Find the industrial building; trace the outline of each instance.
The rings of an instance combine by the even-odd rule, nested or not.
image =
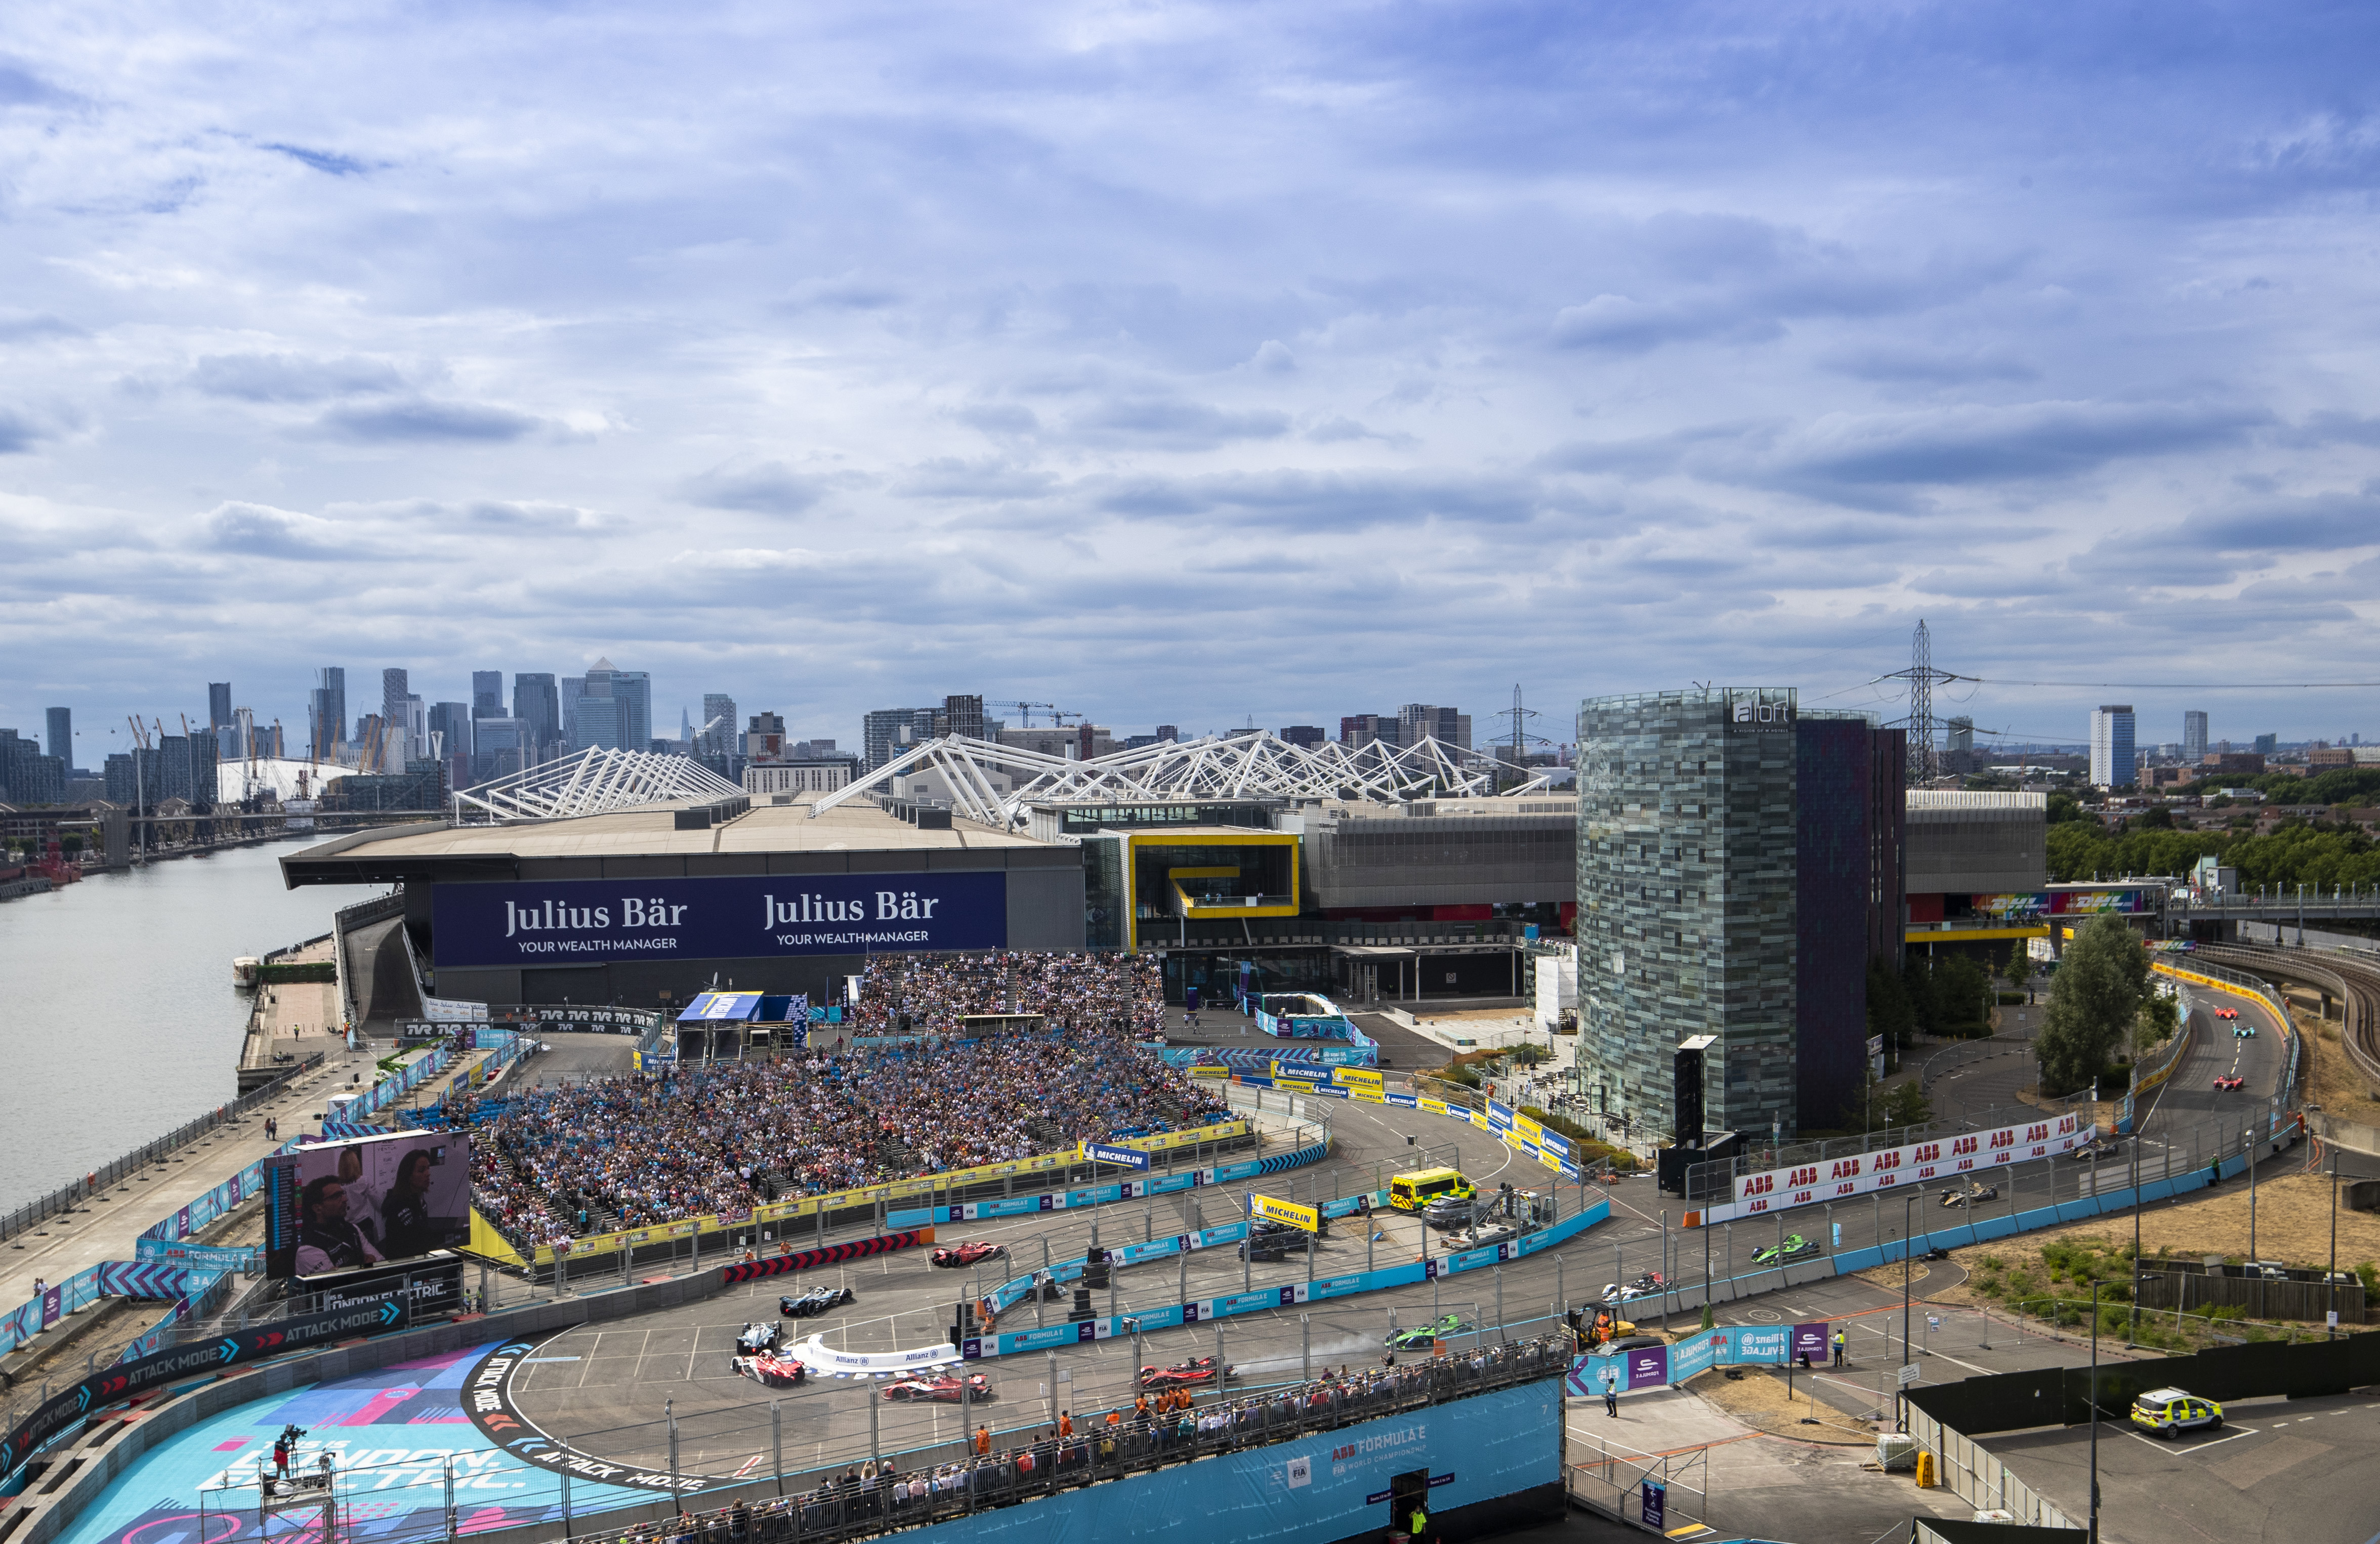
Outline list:
[[[1670,1131],[1678,1120],[1677,1048],[1692,1036],[1713,1035],[1702,1098],[1705,1128],[1749,1131],[1832,1125],[1846,1089],[1859,1087],[1865,1056],[1865,975],[1870,959],[1900,959],[1905,733],[1876,728],[1858,715],[1801,714],[1791,688],[1710,689],[1588,699],[1579,716],[1576,875],[1581,1086],[1604,1112]]]

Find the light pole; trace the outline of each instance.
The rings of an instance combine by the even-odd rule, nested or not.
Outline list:
[[[2255,1140],[2255,1132],[2243,1133],[2248,1144],[2249,1169],[2251,1180],[2251,1237],[2249,1254],[2249,1261],[2252,1271],[2256,1258],[2256,1170],[2257,1148],[2260,1144]]]
[[[2326,1274],[2329,1295],[2326,1338],[2336,1340],[2338,1333],[2338,1288],[2337,1261],[2338,1188],[2338,1146],[2334,1143],[2331,1148],[2330,1200],[2330,1246],[2329,1267]]]
[[[2090,1544],[2099,1544],[2100,1491],[2097,1466],[2099,1412],[2097,1395],[2099,1303],[2101,1284],[2095,1279],[2092,1282],[2093,1297],[2092,1354],[2090,1380],[2090,1402],[2091,1405],[2089,1502],[2090,1515]]]

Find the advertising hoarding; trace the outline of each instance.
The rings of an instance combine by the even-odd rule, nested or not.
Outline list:
[[[433,959],[438,967],[504,967],[616,960],[856,955],[880,950],[954,951],[1006,947],[1006,875],[1002,872],[883,874],[438,884],[432,892]]]
[[[1949,1181],[1979,1171],[2065,1153],[2087,1139],[2091,1130],[2079,1114],[2068,1113],[1998,1129],[1937,1138],[1889,1149],[1739,1176],[1731,1200],[1702,1211],[1703,1225],[1910,1186]]]
[[[1318,1209],[1261,1195],[1250,1195],[1251,1216],[1286,1224],[1311,1233],[1318,1231],[1320,1223]]]
[[[312,1145],[268,1160],[265,1266],[268,1278],[310,1277],[407,1260],[468,1245],[470,1140],[466,1132],[402,1132]]]

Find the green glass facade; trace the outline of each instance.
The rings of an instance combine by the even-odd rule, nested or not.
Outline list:
[[[1673,1055],[1690,1035],[1716,1034],[1705,1088],[1707,1127],[1765,1132],[1774,1121],[1797,1128],[1797,844],[1795,694],[1791,689],[1717,689],[1587,699],[1578,718],[1578,912],[1581,1087],[1597,1106],[1668,1133],[1674,1124]]]

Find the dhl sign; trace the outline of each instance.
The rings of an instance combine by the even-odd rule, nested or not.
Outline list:
[[[1979,1169],[2070,1152],[2085,1135],[2081,1116],[2068,1114],[1989,1131],[1933,1138],[1898,1147],[1737,1176],[1732,1202],[1710,1207],[1699,1214],[1706,1224],[1933,1181]]]

